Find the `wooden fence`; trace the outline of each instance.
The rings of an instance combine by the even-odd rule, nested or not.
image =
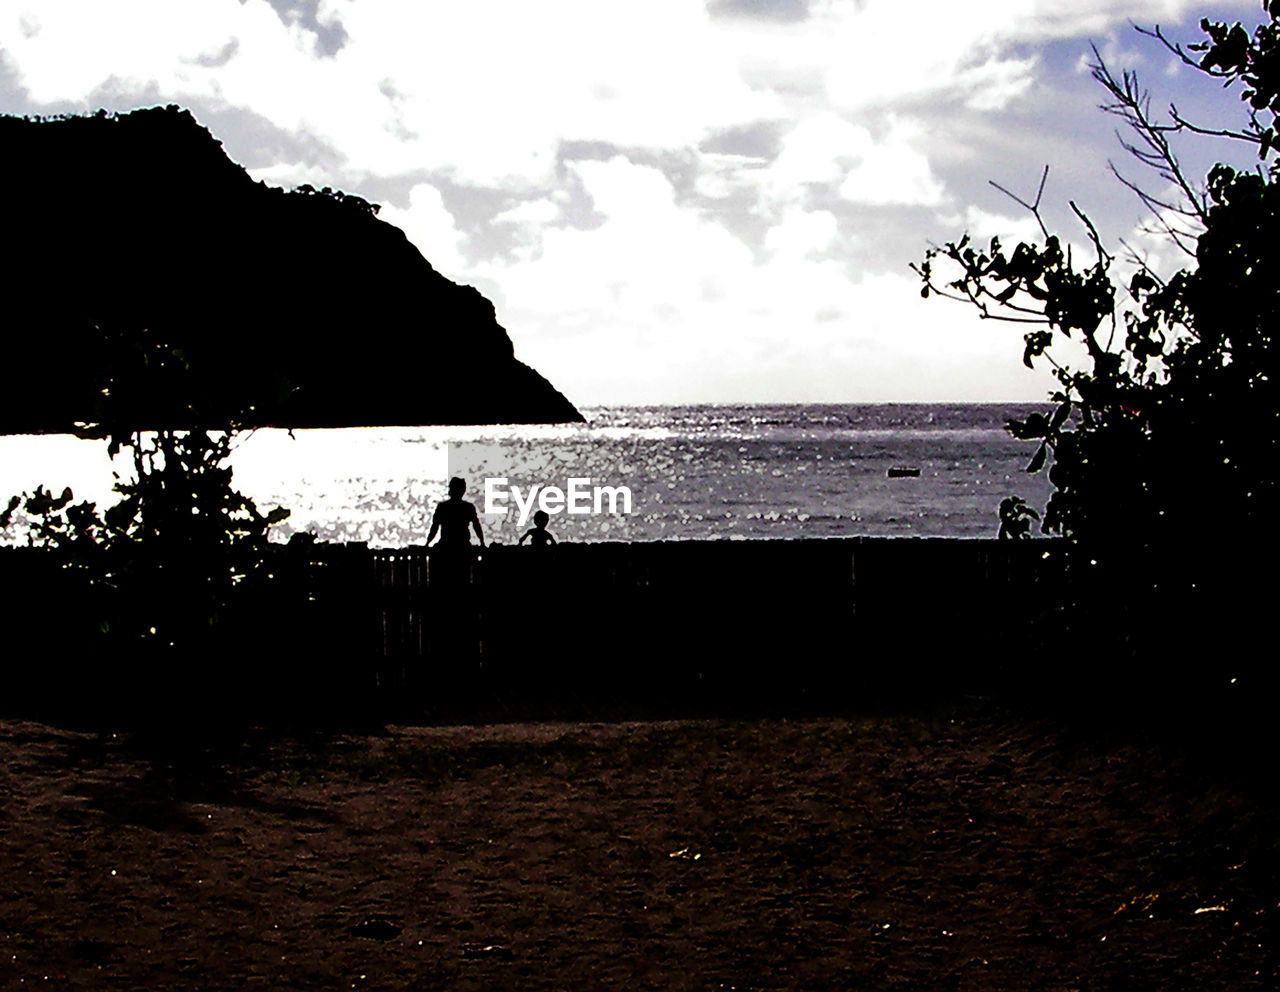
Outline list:
[[[90,698],[102,698],[133,674],[129,698],[157,682],[228,705],[251,698],[304,705],[358,705],[413,715],[436,701],[495,694],[509,700],[591,695],[669,703],[684,699],[807,699],[898,684],[945,685],[1027,663],[1026,630],[1061,592],[1062,546],[1050,541],[861,538],[790,541],[703,541],[580,544],[541,550],[496,546],[467,561],[444,559],[422,547],[378,551],[361,545],[295,544],[274,548],[259,586],[209,651],[192,661],[159,651],[147,659],[112,657],[94,624],[104,608],[87,600],[69,564],[50,552],[0,548],[0,615],[10,636],[0,691],[28,697],[80,684]],[[174,684],[174,669],[199,669],[199,678]]]

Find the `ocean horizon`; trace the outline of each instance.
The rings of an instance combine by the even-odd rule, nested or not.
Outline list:
[[[1010,437],[1003,425],[1047,403],[895,403],[891,404],[732,404],[601,406],[584,408],[585,424],[299,430],[259,430],[241,439],[233,459],[236,487],[255,499],[260,509],[287,506],[292,515],[272,533],[276,541],[307,531],[323,541],[365,542],[374,547],[403,547],[425,543],[433,511],[453,474],[465,478],[490,542],[515,543],[530,525],[508,496],[505,515],[485,514],[484,478],[504,478],[527,496],[530,487],[566,489],[572,477],[630,491],[630,512],[552,513],[549,529],[560,541],[791,539],[821,537],[995,537],[1000,499],[1015,494],[1041,506],[1051,490],[1045,475],[1024,472],[1035,445]],[[109,505],[113,479],[103,443],[56,436],[0,438],[0,492],[6,496],[39,485]],[[17,530],[5,535],[6,543],[23,543]]]

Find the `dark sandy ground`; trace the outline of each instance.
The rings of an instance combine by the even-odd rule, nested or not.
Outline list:
[[[1275,818],[1262,800],[1148,744],[1120,743],[988,710],[894,719],[523,725],[416,729],[314,742],[267,740],[177,760],[134,741],[22,722],[0,722],[0,985],[7,989],[775,989],[1258,989],[1279,987],[1276,950],[1277,876]]]

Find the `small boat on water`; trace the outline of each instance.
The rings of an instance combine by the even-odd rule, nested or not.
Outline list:
[[[893,466],[887,469],[887,478],[896,478],[919,477],[921,473],[920,467]]]

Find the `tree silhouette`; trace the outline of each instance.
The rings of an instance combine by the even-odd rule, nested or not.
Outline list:
[[[267,565],[268,530],[289,515],[283,508],[261,513],[253,500],[235,490],[229,460],[241,431],[232,419],[217,423],[191,399],[180,401],[192,421],[210,423],[209,427],[147,431],[136,428],[139,407],[160,394],[176,398],[198,396],[192,381],[197,377],[181,350],[171,347],[147,329],[95,325],[92,335],[101,359],[96,419],[79,427],[80,436],[105,440],[110,458],[125,454],[133,471],[114,483],[119,500],[104,510],[87,501],[76,502],[69,487],[58,496],[41,487],[11,498],[0,518],[0,528],[20,523],[29,545],[61,552],[80,581],[78,610],[91,610],[107,652],[124,658],[141,651],[182,664],[213,649],[236,605],[257,588]]]
[[[1042,517],[1042,530],[1069,538],[1075,575],[1074,615],[1112,634],[1112,647],[1149,663],[1140,671],[1169,670],[1176,652],[1194,652],[1195,684],[1238,684],[1245,673],[1257,682],[1268,673],[1243,661],[1263,607],[1263,587],[1239,565],[1242,542],[1268,566],[1275,549],[1276,478],[1280,441],[1275,332],[1280,293],[1280,173],[1275,154],[1275,118],[1280,106],[1280,0],[1263,4],[1271,20],[1251,33],[1240,26],[1201,21],[1207,41],[1183,48],[1157,28],[1142,32],[1201,73],[1242,89],[1243,119],[1237,126],[1191,122],[1172,105],[1166,118],[1156,115],[1133,73],[1114,74],[1094,49],[1093,75],[1108,96],[1103,108],[1126,123],[1125,149],[1157,178],[1156,191],[1112,168],[1151,210],[1150,227],[1186,254],[1186,267],[1164,279],[1122,242],[1119,261],[1080,206],[1070,204],[1091,249],[1085,260],[1045,227],[1041,207],[1045,178],[1033,199],[1016,198],[1038,219],[1045,240],[1008,249],[995,238],[983,249],[966,237],[928,250],[916,270],[923,280],[922,294],[963,300],[986,318],[1026,323],[1024,364],[1050,363],[1057,381],[1052,410],[1007,425],[1016,437],[1040,441],[1027,471],[1046,471],[1054,489]],[[1202,184],[1189,180],[1172,145],[1175,136],[1250,143],[1261,161],[1254,172],[1217,164]],[[1030,508],[1015,498],[1001,506],[1002,537],[1027,534]],[[1078,369],[1058,362],[1050,350],[1061,337],[1083,343],[1087,365]],[[1123,286],[1115,272],[1128,268]]]

